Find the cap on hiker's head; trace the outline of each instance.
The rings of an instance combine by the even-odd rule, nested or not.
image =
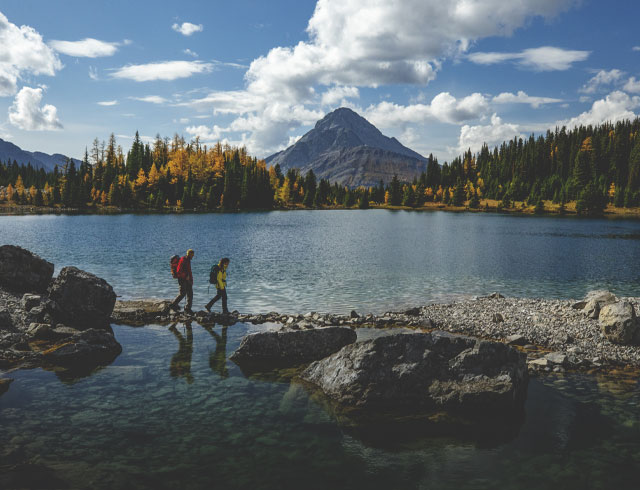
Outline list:
[[[191,254],[195,254],[194,253],[193,249],[188,249],[187,251],[187,255]]]

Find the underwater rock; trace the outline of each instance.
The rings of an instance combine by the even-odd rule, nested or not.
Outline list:
[[[111,314],[115,305],[116,297],[112,287],[104,280],[92,274],[73,267],[64,267],[49,288],[49,298],[55,302],[56,306],[55,316],[60,319],[62,323],[81,329],[98,328],[108,328]]]
[[[291,367],[321,359],[332,354],[347,345],[355,342],[357,337],[356,332],[347,327],[324,327],[315,329],[268,331],[255,333],[245,336],[239,347],[230,358],[244,370],[257,372],[279,368]]]
[[[116,341],[112,333],[104,330],[94,329],[87,329],[69,338],[64,342],[47,350],[42,353],[44,359],[49,363],[58,366],[68,366],[77,367],[96,366],[106,364],[112,361],[121,353],[122,349],[121,345]]]
[[[14,379],[6,378],[0,378],[0,395],[1,395],[8,391],[9,387],[9,386],[13,380]]]
[[[34,292],[44,292],[47,288],[52,277],[54,269],[54,265],[29,251],[20,247],[12,245],[4,245],[0,247],[0,285],[6,289],[17,293]]]
[[[351,410],[406,414],[443,410],[478,415],[486,412],[507,414],[521,409],[525,400],[528,381],[526,355],[505,344],[438,332],[430,333],[395,334],[349,345],[333,355],[311,364],[301,375],[301,379],[320,388],[325,395],[340,405]]]

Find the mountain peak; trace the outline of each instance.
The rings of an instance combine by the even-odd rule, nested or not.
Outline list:
[[[394,173],[394,166],[398,169],[399,176],[408,177],[409,168],[419,169],[425,166],[426,158],[401,144],[397,139],[385,136],[372,124],[354,111],[344,106],[327,114],[315,124],[314,128],[301,137],[296,143],[285,150],[268,157],[266,161],[272,165],[278,164],[285,171],[290,168],[298,168],[302,170],[314,169],[318,176],[323,177],[322,173],[316,172],[317,166],[321,165],[326,169],[331,167],[331,171],[327,170],[323,178],[347,183],[345,176],[349,174],[348,185],[359,185],[367,181],[364,175],[359,177],[357,173],[362,173],[363,162],[376,162],[377,166],[384,165],[385,169],[382,176],[384,180],[390,180]],[[349,161],[337,162],[349,154]],[[402,167],[408,170],[401,171]]]

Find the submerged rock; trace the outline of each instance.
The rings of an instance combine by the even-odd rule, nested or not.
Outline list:
[[[44,359],[49,363],[58,366],[63,366],[82,367],[103,365],[111,362],[121,353],[122,349],[121,345],[116,341],[112,333],[104,330],[92,329],[88,329],[66,339],[66,341],[47,350],[42,353]]]
[[[115,304],[116,296],[111,286],[104,280],[92,274],[73,267],[64,267],[49,288],[49,298],[56,303],[55,314],[63,323],[80,329],[99,328],[105,329],[109,327],[109,320]]]
[[[14,379],[6,378],[0,378],[0,395],[1,395],[8,391],[9,387],[9,386],[13,380]]]
[[[335,403],[352,411],[411,414],[442,410],[478,415],[485,413],[509,413],[521,409],[526,396],[528,378],[527,374],[526,355],[502,343],[450,335],[443,332],[395,334],[349,345],[333,355],[311,364],[300,376],[303,380],[316,386]]]
[[[625,301],[604,305],[600,311],[599,320],[603,335],[612,342],[618,344],[630,344],[634,339],[638,325],[635,311],[631,303]]]
[[[29,251],[20,247],[12,245],[4,245],[0,247],[0,285],[6,289],[17,293],[34,292],[44,292],[47,288],[52,277],[54,269],[53,264],[43,259]]]
[[[230,358],[244,370],[250,372],[264,371],[279,368],[291,367],[321,359],[356,341],[357,336],[355,331],[347,327],[325,327],[316,329],[302,330],[268,331],[251,334],[244,337],[239,347]]]

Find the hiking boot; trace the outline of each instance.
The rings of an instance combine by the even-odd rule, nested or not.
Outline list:
[[[177,312],[179,311],[179,307],[175,304],[172,304],[169,306],[169,310],[172,311]]]
[[[211,311],[211,306],[210,304],[206,304],[204,307],[207,311],[208,312],[210,313]]]
[[[229,315],[230,314],[229,310],[223,310],[223,312],[221,312],[225,315]]]
[[[185,308],[184,311],[184,313],[190,315],[194,315],[194,312],[190,309],[192,308]]]

